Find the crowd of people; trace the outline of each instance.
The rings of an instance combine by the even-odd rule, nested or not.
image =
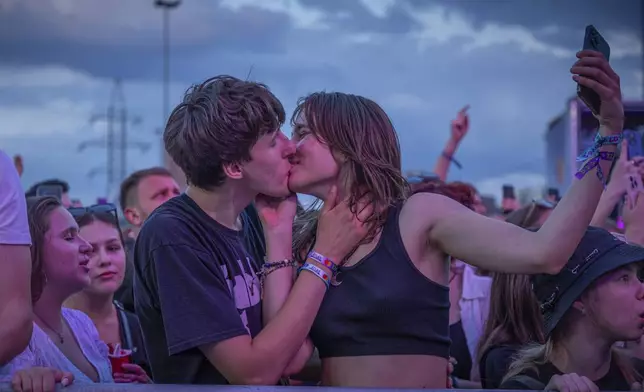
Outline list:
[[[17,169],[4,153],[0,154],[0,356],[0,378],[18,391],[52,391],[56,384],[125,383],[271,385],[319,385],[340,387],[535,389],[582,392],[642,388],[644,316],[644,290],[640,265],[644,257],[644,199],[631,189],[633,176],[642,177],[641,157],[629,157],[621,137],[624,121],[619,78],[599,52],[581,51],[570,71],[574,81],[599,95],[598,135],[573,183],[560,199],[536,200],[524,206],[508,205],[500,216],[487,210],[474,186],[446,178],[470,123],[465,107],[452,123],[450,137],[436,163],[434,176],[404,176],[397,133],[385,111],[373,100],[353,94],[320,92],[303,97],[291,117],[292,137],[280,132],[288,118],[281,103],[264,84],[219,75],[191,88],[169,117],[163,136],[164,148],[185,175],[188,186],[183,192],[168,170],[156,167],[134,172],[121,184],[119,206],[104,203],[86,207],[71,198],[69,186],[61,180],[42,181],[23,193]],[[608,218],[619,205],[625,228],[612,227]],[[297,200],[296,194],[311,195],[321,202],[305,208]],[[41,191],[54,186],[61,191],[56,196]]]

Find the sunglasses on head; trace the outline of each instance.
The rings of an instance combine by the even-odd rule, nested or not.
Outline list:
[[[99,204],[86,207],[72,207],[67,210],[72,214],[72,216],[76,218],[82,216],[86,214],[97,213],[107,213],[111,214],[116,218],[118,218],[116,206],[113,204],[107,203],[109,204]]]

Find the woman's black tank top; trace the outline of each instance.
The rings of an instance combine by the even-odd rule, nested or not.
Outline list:
[[[389,208],[388,216],[379,240],[373,251],[353,266],[340,268],[337,280],[342,282],[337,286],[331,286],[324,299],[311,330],[310,336],[319,353],[321,358],[355,356],[388,355],[426,355],[448,358],[450,346],[449,329],[449,288],[427,279],[412,263],[403,244],[399,228],[399,215],[402,204]]]

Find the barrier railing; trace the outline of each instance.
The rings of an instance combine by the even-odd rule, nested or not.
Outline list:
[[[369,392],[382,391],[383,389],[355,388],[324,387],[308,386],[234,386],[212,385],[173,385],[151,384],[146,385],[142,384],[77,384],[66,387],[58,387],[56,392],[167,392],[171,391],[202,392],[271,392],[275,391],[284,392]],[[488,392],[491,390],[484,390],[468,389],[464,390],[448,389],[433,389],[434,392]],[[407,392],[414,392],[429,391],[426,389],[384,389],[386,391]],[[0,383],[0,392],[12,392],[11,385],[4,383]],[[513,391],[505,390],[502,392],[526,392],[524,391]]]
[[[377,389],[360,388],[312,387],[288,386],[284,387],[274,386],[245,386],[191,385],[131,384],[73,384],[67,387],[59,387],[56,391],[65,392],[166,392],[172,391],[193,392],[271,392],[275,391],[284,392],[373,392]],[[0,383],[0,392],[12,392],[10,384]],[[422,390],[400,389],[388,389],[388,391],[413,392]],[[437,392],[453,392],[457,390],[452,389],[450,390],[433,390]],[[471,389],[466,392],[488,392],[484,390],[475,390]]]

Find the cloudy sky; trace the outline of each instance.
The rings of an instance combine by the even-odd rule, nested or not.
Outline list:
[[[642,94],[642,54],[640,1],[580,0],[485,0],[186,0],[172,13],[171,104],[176,104],[188,85],[219,73],[246,77],[252,68],[251,78],[267,83],[291,112],[298,97],[319,90],[351,92],[371,97],[381,104],[391,116],[401,138],[404,169],[431,169],[448,135],[450,118],[465,104],[470,104],[471,130],[457,155],[464,169],[451,171],[451,179],[473,181],[483,193],[497,194],[505,181],[522,186],[541,182],[545,165],[543,135],[548,121],[562,111],[576,89],[568,73],[581,44],[585,25],[592,22],[612,45],[611,62],[622,78],[624,98],[639,99]],[[90,122],[90,118],[105,114],[115,78],[122,78],[128,112],[141,122],[130,127],[130,139],[147,150],[131,147],[128,156],[128,171],[160,164],[161,156],[158,131],[162,123],[162,19],[152,0],[0,0],[0,147],[11,155],[21,153],[25,161],[24,187],[44,178],[59,177],[70,181],[73,195],[88,203],[106,194],[106,149],[100,148],[106,129],[104,121]],[[99,145],[80,150],[77,146],[89,140]]]

